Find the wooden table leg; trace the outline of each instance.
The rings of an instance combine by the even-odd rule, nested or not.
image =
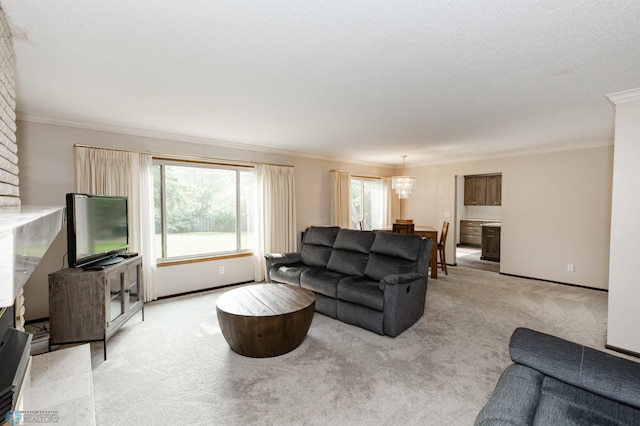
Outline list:
[[[434,244],[432,248],[431,259],[430,263],[431,271],[431,278],[437,279],[437,272],[438,267],[437,260],[437,244],[436,239],[431,238],[434,243]]]

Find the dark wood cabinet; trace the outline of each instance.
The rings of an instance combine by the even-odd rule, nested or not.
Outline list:
[[[481,259],[484,260],[500,261],[500,242],[501,226],[482,226],[482,252]]]
[[[486,199],[485,205],[492,206],[497,206],[501,205],[501,191],[502,175],[492,175],[490,176],[486,176]]]
[[[104,356],[106,360],[106,341],[125,323],[141,309],[144,320],[143,300],[142,257],[137,256],[97,271],[86,271],[79,268],[68,268],[49,274],[49,298],[50,344],[59,344],[102,340],[104,344]]]
[[[486,176],[465,176],[464,203],[466,205],[484,205],[486,196]]]
[[[472,220],[460,220],[460,244],[467,245],[473,245],[480,246],[482,242],[482,230],[481,226],[484,221]]]
[[[497,206],[501,205],[501,174],[493,174],[491,175],[471,175],[465,176],[464,189],[464,205],[472,205],[485,206],[489,205],[493,206]]]

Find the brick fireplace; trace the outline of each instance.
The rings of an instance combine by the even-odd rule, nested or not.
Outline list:
[[[28,380],[29,375],[31,335],[24,332],[24,309],[23,286],[62,227],[63,210],[59,208],[26,207],[21,205],[18,172],[18,150],[16,136],[16,100],[14,71],[15,67],[15,58],[11,32],[3,11],[0,6],[0,56],[2,60],[0,67],[0,366],[0,421],[4,420],[7,412],[19,408],[24,385]]]
[[[0,56],[2,60],[0,72],[0,194],[0,207],[20,205],[19,191],[18,162],[16,131],[16,100],[14,71],[15,67],[15,61],[12,36],[3,11],[0,6]],[[16,324],[19,328],[23,326],[24,312],[22,293],[18,298],[18,306],[14,313],[18,320]],[[5,310],[5,315],[9,313]]]

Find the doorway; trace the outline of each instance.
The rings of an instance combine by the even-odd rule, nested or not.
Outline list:
[[[465,175],[455,175],[455,242],[454,246],[455,264],[469,268],[494,272],[500,272],[499,254],[498,261],[486,260],[482,260],[482,223],[501,222],[501,206],[473,205],[465,205]]]

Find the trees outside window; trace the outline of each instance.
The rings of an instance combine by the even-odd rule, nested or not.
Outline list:
[[[351,227],[354,229],[360,229],[360,224],[362,220],[363,230],[379,229],[382,225],[382,187],[380,179],[364,178],[357,178],[353,177],[351,180],[351,202],[352,222]]]
[[[155,161],[154,166],[154,180],[156,251],[161,259],[191,258],[252,251],[252,240],[253,199],[255,188],[255,176],[253,168]]]

